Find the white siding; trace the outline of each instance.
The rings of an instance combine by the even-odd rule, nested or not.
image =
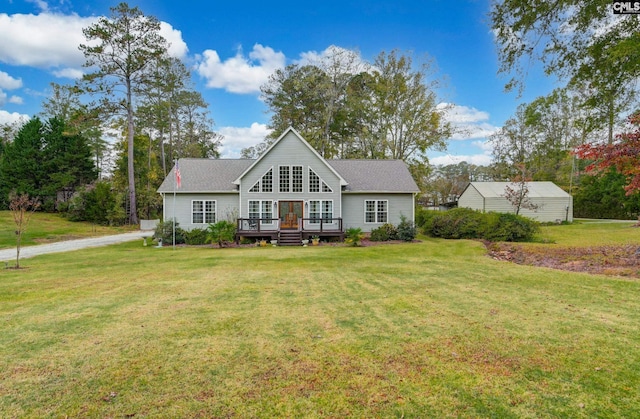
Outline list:
[[[541,185],[545,188],[540,188],[529,196],[531,202],[538,206],[537,210],[520,209],[520,215],[534,219],[541,222],[554,222],[558,220],[573,222],[573,204],[572,197],[568,194],[549,182],[545,182]],[[469,185],[460,197],[458,203],[458,207],[464,207],[486,212],[515,213],[515,209],[511,204],[504,196],[500,196],[504,190],[504,183],[488,183],[479,185],[488,196],[483,196],[473,184]],[[542,196],[541,192],[547,191],[550,196]]]
[[[485,202],[484,198],[473,185],[469,185],[465,190],[459,198],[458,207],[469,208],[481,211],[485,211]]]
[[[388,200],[388,223],[396,225],[401,222],[401,215],[404,215],[409,221],[414,221],[414,199],[413,194],[343,194],[343,225],[345,229],[352,228],[361,228],[363,232],[368,232],[382,225],[384,223],[365,223],[365,201],[370,200]]]
[[[197,200],[211,200],[216,201],[216,220],[219,221],[225,219],[235,222],[238,211],[238,194],[176,194],[174,199],[174,194],[165,194],[164,199],[164,209],[163,220],[168,221],[175,218],[178,222],[178,226],[186,230],[191,230],[195,228],[207,228],[208,224],[192,224],[192,201]]]

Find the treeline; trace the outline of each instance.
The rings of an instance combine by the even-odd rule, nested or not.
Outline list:
[[[163,207],[157,189],[178,158],[191,157],[215,158],[219,156],[218,148],[222,137],[212,129],[214,124],[202,95],[194,89],[191,74],[185,64],[168,53],[168,43],[159,35],[160,25],[155,17],[146,16],[138,9],[122,3],[112,9],[111,18],[102,18],[82,31],[90,45],[79,45],[86,58],[85,66],[93,70],[73,85],[51,84],[51,94],[42,105],[42,113],[28,120],[0,128],[0,209],[8,209],[8,193],[27,194],[40,200],[42,210],[62,212],[75,220],[84,220],[106,224],[137,223],[140,218],[159,218]]]

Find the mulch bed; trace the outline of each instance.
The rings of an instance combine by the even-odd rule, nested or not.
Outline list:
[[[533,247],[510,243],[485,243],[488,250],[489,256],[497,260],[507,261],[523,265],[537,266],[576,272],[640,278],[640,246],[636,245],[610,246],[604,246],[580,248],[576,247]]]

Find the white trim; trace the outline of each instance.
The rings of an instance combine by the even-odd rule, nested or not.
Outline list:
[[[279,218],[274,216],[274,211],[273,207],[276,200],[272,199],[255,199],[247,198],[247,218],[251,218],[250,213],[251,215],[251,207],[250,202],[259,202],[258,206],[259,210],[258,212],[259,216],[258,218],[263,219],[261,218],[266,218],[263,213],[263,202],[269,202],[269,206],[271,213],[271,218]],[[265,222],[261,221],[261,225],[268,225],[270,226],[274,224],[273,221]]]
[[[363,211],[364,219],[364,224],[372,225],[375,224],[384,224],[389,222],[389,199],[365,199],[363,203],[364,205],[364,213]],[[375,208],[374,213],[376,221],[372,222],[367,222],[367,202],[375,202]],[[378,202],[385,202],[386,204],[385,209],[386,207],[386,221],[381,222],[377,221],[379,212],[378,211]]]
[[[190,209],[191,221],[190,219],[192,225],[202,225],[216,223],[218,218],[217,215],[218,209],[217,200],[207,199],[192,199],[191,202]],[[202,202],[202,222],[195,222],[194,219],[194,207],[193,209],[194,202]],[[206,210],[206,202],[213,202],[214,206],[213,217],[214,219],[212,223],[206,221],[206,214],[208,213]]]
[[[309,224],[319,224],[321,219],[324,219],[323,214],[324,213],[323,208],[323,202],[331,202],[331,219],[330,223],[334,223],[333,218],[337,218],[335,215],[335,206],[334,199],[321,199],[311,198],[306,201],[308,203],[307,216],[310,220],[309,219]],[[320,217],[317,222],[311,221],[311,201],[320,203],[319,211]]]
[[[320,159],[331,172],[335,174],[340,181],[340,185],[343,186],[348,185],[345,179],[312,147],[293,127],[288,127],[281,135],[277,140],[236,179],[233,183],[239,185],[243,177],[267,155],[271,152],[271,151],[287,134],[292,133],[319,159]]]

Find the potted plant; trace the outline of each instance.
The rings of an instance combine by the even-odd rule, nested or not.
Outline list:
[[[313,237],[312,235],[312,243],[315,247],[316,246],[319,244],[320,238],[318,235],[314,235]]]
[[[267,243],[266,239],[261,239],[260,242],[260,247],[266,247]]]
[[[306,247],[308,245],[309,241],[308,239],[303,239],[302,242],[303,246]]]

